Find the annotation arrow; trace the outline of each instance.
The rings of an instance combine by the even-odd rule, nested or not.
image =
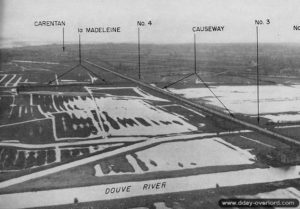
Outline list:
[[[64,27],[63,30],[63,46],[62,47],[63,51],[65,51],[64,38]]]

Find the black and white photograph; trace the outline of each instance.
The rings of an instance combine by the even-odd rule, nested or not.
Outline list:
[[[300,1],[296,0],[0,0],[0,209],[185,209],[268,208],[299,209],[300,189]]]

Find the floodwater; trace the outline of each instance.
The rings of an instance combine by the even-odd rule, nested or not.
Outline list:
[[[0,124],[0,136],[5,134],[13,138],[20,138],[22,142],[38,143],[39,141],[48,142],[68,140],[89,139],[100,137],[105,138],[112,136],[132,136],[170,134],[196,131],[205,124],[199,124],[197,127],[193,125],[182,115],[170,112],[160,107],[157,103],[164,104],[169,104],[168,100],[162,99],[143,92],[138,88],[119,87],[113,88],[109,88],[86,88],[87,92],[55,92],[51,91],[27,92],[18,96],[4,97],[0,96],[0,100],[3,105],[3,113],[2,124]],[[118,95],[121,91],[124,95]],[[18,129],[14,127],[23,127]]]
[[[98,90],[105,90],[123,89],[121,88],[92,88],[94,89],[86,88],[90,93],[91,97],[87,97],[83,99],[79,97],[74,97],[74,99],[64,103],[65,108],[72,107],[76,107],[66,111],[66,113],[73,117],[86,119],[89,118],[93,121],[94,126],[98,128],[97,132],[100,133],[104,129],[109,135],[114,136],[150,135],[167,134],[194,131],[198,128],[190,124],[185,120],[183,118],[171,113],[167,112],[162,109],[155,106],[152,102],[160,101],[160,98],[143,94],[140,90],[135,90],[141,97],[125,96],[116,96],[107,94],[104,96],[98,96],[91,94]],[[94,121],[93,112],[96,109],[101,110],[100,115],[100,119]],[[103,122],[102,127],[97,127],[97,122],[104,119],[108,122]],[[127,123],[123,123],[120,121],[127,121]]]
[[[184,141],[164,143],[141,151],[135,153],[135,157],[129,154],[125,156],[127,160],[133,168],[134,173],[141,173],[159,171],[165,171],[178,170],[211,166],[241,165],[253,164],[255,161],[255,155],[252,155],[248,150],[244,150],[227,142],[220,138],[215,137],[213,138],[208,138],[197,140]],[[100,166],[95,167],[97,176],[116,175],[121,175],[122,171],[117,173],[112,170],[107,174],[104,174],[101,170]],[[147,169],[146,171],[141,168],[138,161],[142,162]]]
[[[260,101],[260,114],[264,117],[269,119],[274,122],[300,121],[300,85],[293,85],[289,86],[281,85],[264,85],[259,87]],[[227,107],[231,111],[234,113],[240,113],[250,115],[257,115],[257,86],[248,86],[211,86],[212,90]],[[186,98],[191,99],[202,99],[207,100],[209,104],[215,105],[224,108],[207,88],[200,87],[202,88],[169,89],[174,93],[181,95]]]
[[[184,168],[182,169],[190,168],[210,166],[232,165],[249,164],[254,164],[255,156],[250,153],[246,150],[243,150],[231,144],[226,142],[220,138],[208,138],[210,139],[195,140],[184,142],[177,142],[167,143],[151,148],[141,151],[136,153],[139,159],[146,163],[147,167],[149,167],[149,171],[170,170],[175,170],[179,168]],[[156,165],[151,164],[153,161]],[[171,152],[167,150],[173,150]]]

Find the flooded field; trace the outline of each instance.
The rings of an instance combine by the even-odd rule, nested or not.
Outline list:
[[[17,93],[12,90],[10,95],[0,95],[1,114],[0,125],[0,170],[5,173],[0,179],[10,178],[10,172],[35,171],[31,169],[49,168],[58,164],[65,163],[92,155],[114,150],[154,136],[187,133],[204,129],[205,121],[189,122],[189,116],[181,115],[180,110],[190,111],[179,106],[171,111],[167,110],[170,101],[150,94],[137,87],[80,87],[73,91],[67,91],[66,87],[58,90],[26,91]]]
[[[191,60],[186,54],[191,53],[190,46],[185,46],[184,56],[166,51],[168,47],[176,49],[172,46],[166,46],[144,70],[142,80],[132,82],[100,70],[84,61],[82,65],[76,64],[69,58],[78,52],[73,50],[72,54],[46,58],[33,49],[35,57],[26,57],[23,52],[16,49],[18,56],[8,57],[0,72],[0,207],[14,208],[25,207],[42,207],[68,205],[72,208],[86,204],[97,205],[102,208],[109,204],[108,208],[122,208],[123,204],[115,205],[123,201],[132,208],[203,208],[209,208],[222,197],[231,194],[244,197],[270,198],[282,196],[299,198],[299,187],[300,169],[298,161],[290,161],[295,155],[283,151],[295,149],[291,144],[218,116],[204,108],[197,108],[169,95],[160,92],[163,86],[190,72],[192,65]],[[257,103],[255,80],[252,75],[245,78],[227,78],[239,74],[223,68],[223,64],[215,65],[220,59],[209,57],[211,63],[209,70],[201,72],[213,91],[234,115],[247,121],[256,121]],[[272,128],[300,135],[300,85],[289,83],[288,79],[297,80],[297,76],[291,75],[281,84],[272,85],[264,81],[260,88],[260,113],[264,124],[272,124]],[[85,46],[91,48],[91,59],[95,63],[136,79],[135,57],[130,57],[125,46],[119,55],[115,45],[109,45],[99,52],[92,46]],[[224,111],[223,105],[197,80],[186,80],[177,88],[169,88],[169,91],[188,99]],[[171,68],[163,57],[175,57]],[[228,68],[241,69],[240,65],[234,66],[228,61]],[[267,79],[279,80],[279,76],[275,73]],[[100,62],[97,54],[109,61]],[[146,87],[150,83],[160,91]],[[106,52],[113,49],[115,57]],[[61,77],[62,73],[69,70],[72,72]],[[275,151],[280,154],[276,158],[272,155]],[[126,64],[123,60],[132,60]]]
[[[86,91],[76,93],[72,92],[53,92],[49,91],[27,92],[18,95],[6,96],[1,96],[0,101],[3,112],[1,110],[0,129],[5,130],[0,132],[3,139],[20,141],[34,143],[36,138],[36,143],[47,143],[55,141],[100,138],[105,138],[109,136],[125,136],[154,135],[193,131],[197,130],[197,127],[189,124],[184,116],[179,116],[165,111],[161,108],[157,107],[152,104],[159,102],[166,103],[169,101],[144,94],[137,88],[92,88],[94,89],[86,88]],[[117,95],[115,90],[122,91],[127,91],[129,95]],[[130,96],[131,93],[139,96]],[[97,112],[101,113],[98,116]]]
[[[300,122],[300,85],[262,85],[259,87],[260,91],[260,113],[262,117],[276,123],[293,122]],[[232,86],[212,86],[211,87],[213,91],[227,107],[231,112],[244,114],[252,116],[256,116],[257,112],[257,87],[253,85],[241,86],[236,85]],[[189,99],[205,101],[215,106],[222,108],[224,108],[209,91],[208,89],[203,87],[203,88],[170,89],[170,91],[183,96]]]
[[[163,171],[167,171],[189,169],[213,166],[244,165],[255,163],[255,155],[252,155],[249,151],[240,149],[240,148],[228,143],[220,138],[205,138],[199,140],[185,141],[165,143],[128,155],[123,158],[119,158],[114,160],[109,160],[101,162],[100,164],[95,166],[96,176],[115,175],[120,175],[123,173],[132,173],[139,174],[147,172]]]

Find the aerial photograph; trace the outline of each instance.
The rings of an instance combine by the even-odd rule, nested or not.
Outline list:
[[[300,1],[293,0],[69,0],[0,0],[0,209],[38,208],[43,209],[177,209],[300,208]]]

